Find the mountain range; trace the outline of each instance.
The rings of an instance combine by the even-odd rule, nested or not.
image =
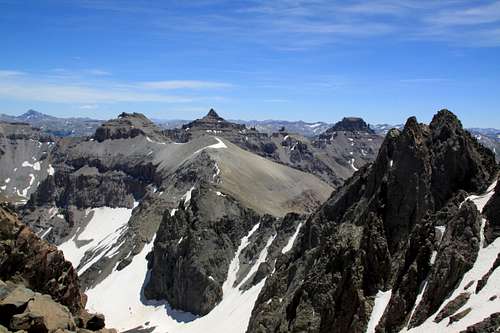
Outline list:
[[[0,331],[52,332],[73,331],[128,332],[404,332],[493,332],[500,329],[500,188],[495,153],[481,144],[496,134],[495,130],[476,130],[473,134],[463,128],[458,118],[448,110],[440,110],[428,125],[411,116],[403,126],[369,126],[362,118],[346,117],[332,125],[269,121],[263,130],[255,122],[248,125],[226,120],[212,109],[202,118],[163,127],[139,113],[121,113],[117,118],[101,122],[72,118],[72,124],[95,124],[92,133],[63,135],[56,129],[62,121],[33,112],[0,123],[0,217]],[[306,126],[309,132],[298,132]]]
[[[104,121],[81,117],[59,118],[44,114],[34,110],[29,110],[18,116],[12,116],[4,114],[0,114],[0,121],[9,122],[24,122],[36,127],[49,134],[62,137],[69,136],[79,137],[82,136],[91,136],[95,131]],[[229,120],[234,123],[242,124],[249,128],[255,128],[257,131],[270,134],[278,132],[283,129],[290,133],[297,134],[307,138],[312,138],[321,134],[333,126],[332,124],[320,121],[312,123],[301,121],[269,120]],[[484,145],[491,149],[495,152],[498,161],[500,158],[500,129],[488,128],[469,128],[468,130]],[[191,120],[169,120],[153,119],[153,122],[164,129],[171,129],[180,128]],[[400,124],[393,125],[387,124],[375,124],[369,126],[376,134],[385,135],[392,128],[402,129],[404,125]]]

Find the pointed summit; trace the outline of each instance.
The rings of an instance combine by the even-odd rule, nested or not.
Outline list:
[[[239,130],[245,129],[244,125],[237,124],[226,121],[225,119],[219,116],[215,110],[212,107],[207,114],[207,115],[200,119],[195,120],[189,123],[182,126],[183,130],[201,130],[205,131],[216,130],[225,130],[225,131],[234,129]]]
[[[206,117],[205,115],[205,118],[209,117],[216,118],[221,118],[213,108],[211,108],[208,113]]]

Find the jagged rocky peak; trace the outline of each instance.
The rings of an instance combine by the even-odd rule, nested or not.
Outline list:
[[[212,108],[213,109],[210,109],[206,116],[201,119],[208,122],[210,121],[214,121],[218,122],[220,121],[224,121],[224,119],[218,115],[216,111]]]
[[[371,134],[375,133],[363,119],[358,117],[344,117],[341,121],[337,122],[334,126],[330,128],[327,132],[337,132],[341,131],[358,132],[366,132]]]
[[[215,131],[242,130],[246,128],[245,125],[238,124],[229,122],[224,119],[218,115],[216,111],[212,108],[205,116],[200,119],[197,119],[189,123],[182,126],[182,129],[191,131],[195,130]]]
[[[488,200],[486,195],[476,201],[464,201],[468,194],[484,193],[496,176],[497,168],[492,152],[482,147],[461,125],[459,120],[448,110],[439,111],[429,125],[419,124],[414,117],[408,119],[403,130],[389,130],[374,163],[363,167],[316,212],[308,219],[298,239],[293,254],[277,267],[275,274],[268,278],[253,311],[248,332],[294,332],[298,331],[319,332],[366,332],[396,332],[418,326],[425,322],[434,323],[432,315],[450,301],[454,292],[461,293],[457,286],[471,282],[463,280],[465,274],[478,263],[482,237],[481,220],[481,200]],[[498,224],[494,221],[486,227],[487,240],[491,242],[498,233]],[[457,311],[451,311],[440,316],[446,318]],[[487,212],[494,212],[499,209],[491,207]]]
[[[123,112],[115,119],[110,120],[98,127],[94,135],[94,139],[100,142],[109,139],[119,139],[132,138],[140,135],[147,136],[153,139],[160,139],[164,138],[162,130],[144,115],[140,113],[127,113]]]

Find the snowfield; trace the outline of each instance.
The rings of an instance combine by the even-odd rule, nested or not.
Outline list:
[[[147,244],[139,254],[134,257],[131,263],[121,271],[114,270],[107,278],[95,287],[87,291],[88,299],[87,307],[91,311],[105,313],[107,326],[115,328],[121,331],[142,326],[146,328],[154,328],[154,332],[218,333],[222,332],[241,333],[245,332],[256,300],[265,283],[265,279],[255,286],[244,292],[238,289],[250,275],[250,273],[238,286],[234,286],[239,268],[239,255],[249,243],[249,237],[259,228],[257,223],[247,236],[243,237],[228,270],[228,274],[223,286],[223,299],[210,313],[203,317],[199,317],[189,313],[172,309],[167,302],[150,301],[145,299],[143,293],[143,288],[149,277],[146,256],[152,249],[154,240]],[[268,248],[275,236],[272,236],[260,254],[258,259],[251,268],[251,272],[256,270],[258,266],[267,256]]]
[[[123,208],[100,207],[100,208],[89,209],[86,214],[93,214],[88,224],[84,227],[83,231],[77,230],[75,236],[60,245],[59,249],[63,251],[65,258],[73,264],[80,274],[82,273],[105,255],[109,256],[113,249],[119,248],[116,243],[118,239],[126,229],[133,209]],[[92,254],[91,259],[86,262],[81,262],[88,250]],[[78,242],[86,244],[78,247]],[[138,205],[135,202],[134,208]],[[79,267],[82,263],[83,267]]]

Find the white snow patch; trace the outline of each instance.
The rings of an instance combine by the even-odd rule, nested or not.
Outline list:
[[[291,250],[296,239],[298,235],[303,224],[303,222],[300,222],[296,230],[292,236],[290,238],[288,242],[283,248],[281,252],[284,254]]]
[[[444,235],[446,228],[446,226],[437,226],[434,228],[440,231],[440,243]]]
[[[268,250],[270,246],[274,240],[277,234],[273,234],[268,240],[264,248],[259,255],[259,256],[256,262],[254,263],[244,279],[241,282],[237,288],[238,290],[240,286],[241,286],[245,284],[257,271],[261,263],[265,262],[268,254]]]
[[[248,244],[248,238],[258,229],[258,224],[242,240],[228,271],[228,277],[223,286],[223,299],[211,312],[203,317],[198,317],[192,314],[172,309],[165,301],[146,301],[143,294],[143,287],[149,278],[146,256],[152,249],[154,241],[147,244],[141,252],[135,256],[130,264],[120,271],[116,270],[93,289],[86,291],[88,298],[87,308],[93,312],[105,313],[107,325],[122,331],[140,326],[149,321],[148,327],[154,327],[154,332],[207,333],[218,333],[222,332],[245,333],[256,300],[265,283],[265,279],[245,292],[233,286],[239,266],[239,254]]]
[[[148,142],[162,145],[166,145],[166,143],[162,142],[155,141],[151,139],[147,136],[146,135],[146,139]]]
[[[206,149],[216,149],[227,148],[227,147],[223,141],[219,138],[218,137],[214,137],[218,142],[218,143],[207,146],[197,150],[192,154],[194,155]]]
[[[247,236],[243,237],[239,246],[235,254],[235,256],[231,262],[228,270],[228,274],[226,280],[223,285],[222,290],[223,288],[223,297],[227,294],[234,288],[234,284],[237,278],[237,273],[239,269],[240,264],[239,260],[239,256],[241,252],[249,243],[249,239],[254,232],[259,228],[260,224],[258,223],[252,228]]]
[[[355,160],[353,157],[351,160],[350,158],[350,163],[349,163],[352,168],[354,171],[358,171],[359,169],[355,167],[354,163],[355,161]]]
[[[474,281],[473,285],[468,288],[474,291],[478,281],[489,271],[500,252],[500,238],[495,239],[489,246],[483,247],[484,234],[481,234],[481,246],[476,260],[473,266],[463,277],[459,285],[443,303],[440,308],[421,325],[411,329],[407,332],[443,332],[448,333],[461,331],[472,325],[481,321],[493,313],[500,311],[500,302],[496,301],[488,301],[491,296],[500,294],[500,284],[496,283],[500,280],[500,269],[496,269],[491,275],[487,283],[479,293],[473,293],[467,302],[461,309],[470,308],[472,309],[470,313],[460,320],[448,326],[449,320],[445,319],[438,323],[433,322],[436,316],[449,301],[455,299],[465,288],[470,281]],[[496,182],[490,186],[485,194],[469,196],[466,200],[471,199],[476,205],[478,210],[482,212],[485,205],[493,195]],[[481,233],[483,233],[485,221],[483,218]]]
[[[6,178],[8,179],[5,179],[5,183],[8,184],[9,183],[11,179],[10,178]]]
[[[175,208],[170,211],[170,216],[174,216],[176,211],[179,209]]]
[[[43,239],[49,234],[53,227],[52,226],[48,228],[40,237],[42,239]]]
[[[375,295],[374,305],[367,327],[366,333],[370,333],[375,332],[375,329],[383,315],[386,308],[391,298],[392,290],[384,291],[379,290],[376,296]]]
[[[226,196],[222,193],[218,191],[216,191],[216,194],[219,196],[225,197]]]
[[[322,125],[320,124],[322,123],[314,123],[316,124],[306,125],[306,126],[311,128],[315,128]]]
[[[51,164],[49,164],[47,171],[48,175],[53,176],[55,173],[55,171]]]
[[[393,166],[393,160],[390,160],[389,165],[390,168],[394,167]]]
[[[6,190],[6,187],[8,186],[4,185],[0,187],[1,190]]]
[[[59,249],[63,251],[65,258],[71,262],[75,268],[78,268],[87,251],[94,253],[90,261],[86,263],[83,267],[78,269],[79,274],[83,272],[102,257],[110,252],[114,248],[118,239],[126,229],[129,220],[132,214],[132,209],[124,208],[99,207],[91,210],[94,214],[82,233],[77,233],[74,237],[59,245]],[[79,247],[77,244],[78,241],[90,241]]]
[[[183,197],[184,199],[184,204],[186,205],[190,202],[191,198],[192,191],[196,188],[194,186],[192,187],[185,193]]]

